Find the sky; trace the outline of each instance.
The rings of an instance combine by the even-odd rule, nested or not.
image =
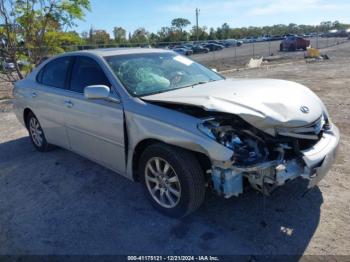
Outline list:
[[[350,23],[350,0],[215,0],[103,0],[91,0],[91,11],[87,12],[84,21],[78,21],[75,30],[80,33],[89,30],[91,26],[95,29],[104,29],[112,35],[113,27],[120,26],[131,32],[139,27],[143,27],[150,32],[156,32],[163,26],[170,26],[172,19],[180,17],[188,19],[191,23],[191,26],[195,24],[195,9],[200,8],[199,21],[199,25],[216,28],[226,22],[232,27],[255,26],[260,26],[278,24],[287,24],[291,23],[316,25],[323,21],[333,21],[337,20],[344,23]]]

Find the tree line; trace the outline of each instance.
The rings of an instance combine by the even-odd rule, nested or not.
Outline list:
[[[95,45],[107,44],[144,43],[154,44],[158,43],[188,41],[192,41],[199,40],[242,39],[248,37],[256,37],[270,35],[302,34],[315,33],[325,33],[332,29],[341,30],[346,30],[350,28],[350,24],[345,24],[338,21],[326,21],[322,22],[318,25],[300,25],[292,23],[288,24],[289,25],[280,24],[269,26],[255,27],[255,26],[235,28],[226,23],[222,24],[222,26],[215,28],[212,27],[208,29],[206,26],[199,26],[197,31],[197,26],[191,26],[190,20],[183,18],[176,18],[171,21],[171,25],[161,27],[156,33],[147,31],[145,28],[141,27],[128,35],[126,30],[119,26],[114,27],[112,36],[109,35],[106,30],[94,30],[92,27],[89,32],[83,32],[81,36],[85,43]]]
[[[349,29],[350,25],[341,23],[337,21],[330,21],[322,22],[318,25],[299,25],[295,24],[266,26],[262,27],[248,27],[234,28],[225,23],[217,28],[208,28],[204,26],[194,27],[187,18],[174,18],[168,26],[163,26],[156,32],[150,32],[141,27],[130,33],[120,26],[114,26],[112,37],[105,29],[91,29],[80,34],[73,30],[76,21],[81,20],[90,9],[90,0],[0,0],[0,60],[9,59],[15,64],[15,72],[0,74],[2,80],[13,82],[24,77],[26,73],[30,72],[44,57],[67,51],[92,47],[125,46],[138,43],[153,44],[168,42],[174,42],[199,40],[240,38],[265,35],[282,35],[290,33],[297,34],[316,32],[326,32],[332,29]],[[18,63],[21,59],[28,63]]]

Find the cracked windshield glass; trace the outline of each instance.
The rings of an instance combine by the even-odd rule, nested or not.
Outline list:
[[[219,80],[224,79],[220,75],[209,69],[185,57],[179,55],[163,52],[165,53],[151,53],[127,55],[121,55],[104,57],[116,75],[129,92],[134,96],[144,96],[168,91],[172,90]]]

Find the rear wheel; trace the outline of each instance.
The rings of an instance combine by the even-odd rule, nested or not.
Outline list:
[[[35,115],[31,112],[30,112],[27,117],[26,122],[30,138],[32,143],[37,150],[41,152],[49,151],[53,146],[48,143],[45,136],[44,132],[38,120]]]
[[[283,44],[281,42],[280,47],[280,51],[283,51]]]
[[[179,148],[173,147],[160,143],[149,146],[142,154],[139,167],[139,173],[143,182],[146,195],[156,209],[168,216],[175,217],[183,217],[198,209],[204,200],[205,194],[205,182],[203,172],[197,160],[192,153]]]

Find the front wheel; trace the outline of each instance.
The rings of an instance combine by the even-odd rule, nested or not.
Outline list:
[[[192,153],[179,148],[174,147],[159,143],[149,146],[142,155],[139,169],[139,173],[143,182],[146,195],[154,207],[162,213],[171,217],[183,217],[193,212],[198,209],[204,200],[205,194],[205,181],[203,172],[197,160]]]

